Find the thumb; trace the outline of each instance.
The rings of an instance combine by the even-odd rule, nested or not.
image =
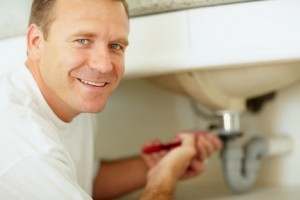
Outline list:
[[[194,147],[195,145],[196,139],[194,134],[190,133],[181,133],[177,136],[181,139],[182,143],[181,145],[184,146],[189,146]]]

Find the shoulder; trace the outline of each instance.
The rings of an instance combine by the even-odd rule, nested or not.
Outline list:
[[[43,199],[91,199],[87,193],[82,189],[78,183],[75,170],[72,166],[59,159],[54,159],[48,156],[33,155],[29,155],[8,166],[4,169],[0,167],[0,196],[5,199],[39,199],[43,196]]]
[[[61,142],[56,129],[45,119],[36,113],[29,109],[23,106],[17,105],[9,105],[13,108],[9,109],[8,107],[6,114],[0,114],[0,152],[5,152],[5,154],[1,156],[0,163],[0,173],[4,166],[9,166],[26,157],[31,156],[44,156],[55,159],[64,160],[71,163],[69,156],[67,151]]]

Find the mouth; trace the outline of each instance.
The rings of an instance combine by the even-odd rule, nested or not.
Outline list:
[[[99,87],[103,87],[108,84],[106,83],[108,82],[97,82],[91,81],[80,79],[78,77],[78,80],[82,83],[90,86]]]

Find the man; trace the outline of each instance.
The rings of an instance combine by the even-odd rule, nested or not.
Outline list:
[[[206,158],[214,152],[220,149],[220,141],[212,135],[189,133],[179,134],[177,140],[182,141],[180,146],[168,152],[163,150],[157,153],[144,154],[140,157],[114,162],[102,162],[100,166],[94,165],[93,154],[93,140],[94,128],[90,113],[101,112],[105,105],[109,96],[115,89],[121,80],[124,69],[124,53],[128,44],[129,24],[127,3],[123,0],[34,0],[32,8],[27,36],[28,57],[24,66],[13,71],[0,79],[0,88],[1,110],[0,144],[2,152],[0,163],[0,197],[6,200],[15,199],[53,199],[57,200],[76,199],[109,199],[122,195],[139,188],[145,187],[139,199],[171,199],[177,180],[196,176],[202,172]],[[153,141],[145,145],[151,147],[160,142]]]

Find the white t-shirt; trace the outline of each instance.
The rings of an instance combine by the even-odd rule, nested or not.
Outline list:
[[[94,176],[94,149],[93,140],[95,128],[94,116],[90,114],[83,114],[74,119],[71,123],[65,123],[58,118],[51,109],[43,97],[30,72],[26,67],[19,67],[8,74],[0,78],[0,199],[7,200],[48,200],[74,200],[91,199],[92,188],[92,184]]]

